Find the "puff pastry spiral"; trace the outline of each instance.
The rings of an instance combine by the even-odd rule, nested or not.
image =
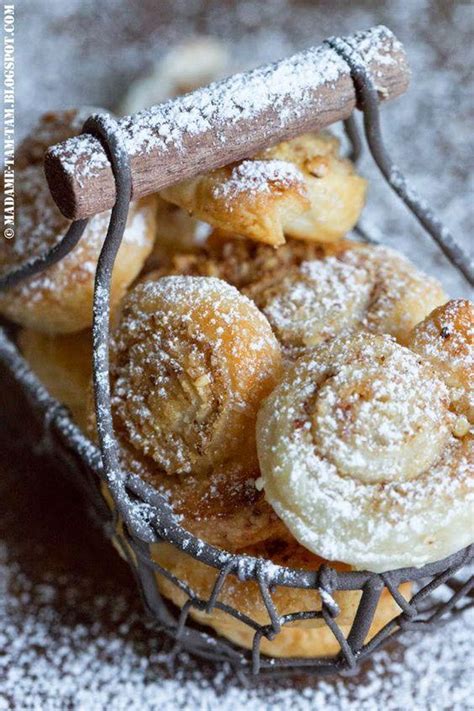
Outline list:
[[[280,376],[281,366],[280,348],[267,321],[254,304],[231,286],[214,278],[190,277],[168,277],[138,285],[125,300],[120,322],[111,344],[111,380],[113,413],[122,448],[123,464],[149,481],[166,496],[185,527],[213,543],[233,547],[268,537],[285,528],[254,484],[259,472],[256,452],[255,425],[257,411],[263,398],[270,393]]]
[[[226,239],[217,234],[211,236],[208,244],[197,253],[175,256],[162,272],[198,274],[218,276],[233,284],[254,301],[267,317],[288,358],[294,358],[316,345],[341,333],[362,330],[392,334],[400,343],[406,343],[412,328],[436,307],[448,300],[439,282],[420,271],[403,256],[390,248],[363,244],[346,239],[334,244],[320,245],[292,240],[276,250],[264,245],[256,245],[248,240]]]
[[[443,380],[443,374],[430,363],[387,336],[360,333],[349,337],[342,336],[318,347],[298,360],[264,404],[258,416],[258,452],[267,498],[297,539],[316,554],[378,572],[404,566],[419,566],[451,554],[474,541],[472,510],[474,490],[474,443],[472,432],[458,432],[458,416],[453,411],[449,390]]]

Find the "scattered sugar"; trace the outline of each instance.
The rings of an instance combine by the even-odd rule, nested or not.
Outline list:
[[[474,614],[470,611],[431,634],[405,633],[394,650],[377,652],[357,679],[316,679],[302,675],[296,683],[282,679],[241,682],[227,663],[215,668],[184,653],[173,659],[163,636],[146,627],[138,599],[113,589],[111,581],[106,582],[102,595],[91,589],[89,580],[66,573],[53,578],[48,573],[33,581],[8,556],[4,547],[0,547],[0,643],[3,651],[0,657],[0,709],[56,709],[71,708],[98,711],[112,706],[116,711],[154,709],[173,711],[178,708],[210,710],[216,708],[227,710],[250,708],[265,711],[283,711],[289,707],[302,711],[313,708],[327,708],[344,711],[376,711],[382,706],[390,711],[408,708],[465,711],[472,708],[471,647],[474,630]]]

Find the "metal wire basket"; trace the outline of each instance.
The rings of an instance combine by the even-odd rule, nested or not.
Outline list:
[[[83,130],[99,139],[107,152],[116,182],[116,201],[96,273],[93,332],[94,348],[93,362],[99,448],[90,442],[72,422],[66,409],[51,398],[20,355],[6,329],[0,329],[0,360],[18,384],[41,423],[44,444],[62,463],[63,468],[88,496],[98,519],[130,564],[147,610],[158,627],[176,640],[177,648],[184,648],[205,658],[231,662],[237,670],[250,669],[255,673],[279,674],[306,671],[317,673],[343,672],[351,670],[389,639],[408,629],[426,629],[473,604],[474,576],[466,577],[467,567],[474,557],[474,545],[445,559],[419,568],[399,569],[379,574],[365,571],[341,572],[327,564],[312,572],[272,565],[271,570],[264,559],[222,551],[193,536],[179,525],[170,506],[161,494],[138,477],[121,469],[112,420],[108,373],[109,306],[110,278],[127,217],[131,190],[131,175],[128,157],[112,118],[96,115],[87,120]],[[369,148],[384,177],[438,244],[455,267],[473,284],[473,266],[431,211],[416,195],[387,155],[381,137],[376,89],[356,51],[341,38],[326,41],[349,65],[364,123]],[[341,650],[333,657],[303,658],[275,658],[261,655],[261,638],[272,639],[286,626],[294,622],[318,618],[330,629]],[[171,543],[185,555],[215,569],[215,583],[208,599],[202,599],[187,583],[153,560],[151,546],[161,542]],[[262,601],[268,613],[269,624],[260,624],[237,609],[220,601],[219,595],[228,576],[257,583]],[[189,614],[192,608],[209,614],[217,608],[247,626],[253,633],[253,649],[246,651],[215,635],[191,620]],[[55,263],[71,250],[82,236],[86,220],[73,223],[61,243],[47,254],[2,277],[0,287],[5,289]],[[275,586],[319,590],[321,597],[321,609],[316,611],[297,611],[279,617],[272,596]],[[332,596],[334,591],[360,590],[361,598],[347,639],[338,624],[338,608]],[[383,589],[387,590],[402,611],[367,642],[367,636]],[[187,600],[180,611],[161,596],[156,576],[164,576],[186,595]],[[352,116],[346,123],[346,131],[353,144],[353,158],[357,158],[361,145],[355,120]],[[404,582],[414,582],[416,590],[408,602],[401,594],[398,587]],[[105,483],[114,501],[113,515],[101,494],[101,482]],[[445,592],[441,597],[436,594],[443,587]]]

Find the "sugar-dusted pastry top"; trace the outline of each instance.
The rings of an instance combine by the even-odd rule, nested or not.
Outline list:
[[[455,409],[466,417],[470,423],[474,425],[474,304],[466,299],[455,299],[436,309],[414,328],[409,339],[409,347],[427,359],[438,369],[442,371],[444,379],[450,389],[450,395]]]
[[[285,234],[303,240],[324,242],[339,239],[356,224],[365,200],[366,181],[357,175],[351,162],[340,157],[338,140],[328,134],[307,134],[266,150],[256,156],[197,177],[161,191],[162,197],[180,206],[196,217],[218,228],[245,236],[257,241],[276,246],[285,243]]]
[[[412,328],[437,306],[444,303],[447,298],[440,284],[419,270],[399,253],[389,248],[345,240],[326,245],[291,240],[276,250],[266,245],[256,245],[249,240],[231,239],[215,233],[204,247],[189,254],[178,254],[158,272],[182,273],[218,276],[235,285],[255,302],[268,319],[287,357],[294,358],[316,345],[344,331],[366,330],[393,335],[402,343],[406,342]]]
[[[110,354],[112,407],[124,467],[138,473],[163,493],[186,528],[213,543],[231,548],[267,538],[286,529],[255,486],[259,473],[256,449],[255,425],[258,408],[277,383],[281,373],[280,347],[266,319],[253,302],[224,281],[213,278],[172,276],[138,284],[124,301],[119,323],[113,334]]]
[[[173,276],[153,281],[147,281],[134,288],[123,304],[121,318],[114,335],[111,351],[112,396],[116,414],[135,447],[152,458],[169,474],[205,471],[237,454],[248,454],[252,460],[251,435],[260,401],[271,391],[279,378],[281,366],[280,348],[266,319],[252,302],[227,283],[213,278]],[[247,442],[247,452],[241,452],[242,442]]]
[[[92,322],[92,300],[95,269],[107,229],[110,213],[98,214],[90,220],[79,243],[64,259],[5,293],[0,294],[0,313],[23,325],[49,333],[69,333],[89,327]],[[17,150],[15,236],[13,240],[0,240],[0,273],[6,272],[26,261],[41,255],[57,244],[65,234],[70,222],[61,215],[50,194],[44,174],[42,161],[44,152],[49,145],[77,133],[92,109],[83,109],[45,114],[30,135]],[[112,282],[111,300],[113,308],[124,295],[128,286],[138,274],[153,245],[155,222],[155,197],[132,203],[122,245],[118,255]]]
[[[298,540],[313,552],[333,560],[342,560],[355,566],[380,571],[438,560],[471,543],[474,537],[472,511],[474,496],[474,437],[463,417],[456,413],[444,371],[387,336],[363,332],[350,336],[341,336],[319,346],[298,360],[261,408],[257,425],[259,458],[267,498]]]

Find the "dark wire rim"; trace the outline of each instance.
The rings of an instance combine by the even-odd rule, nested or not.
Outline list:
[[[115,259],[124,231],[131,195],[131,176],[128,156],[117,122],[107,114],[92,115],[86,122],[82,131],[95,135],[107,151],[115,178],[117,197],[97,267],[94,292],[93,338],[94,350],[94,390],[101,463],[96,469],[111,491],[116,506],[115,523],[122,519],[126,525],[122,549],[132,566],[136,565],[141,573],[160,568],[151,558],[149,545],[160,541],[169,542],[190,556],[222,572],[237,575],[240,580],[258,581],[272,623],[271,630],[258,629],[255,634],[255,649],[262,635],[268,637],[277,632],[281,622],[266,595],[269,585],[303,588],[318,588],[330,596],[321,613],[312,613],[312,617],[323,616],[327,625],[332,629],[351,665],[353,660],[352,648],[345,648],[337,627],[331,621],[337,614],[337,604],[331,605],[331,595],[336,590],[364,590],[365,602],[358,613],[348,640],[356,648],[362,646],[382,588],[386,586],[394,591],[403,581],[412,581],[442,573],[453,574],[474,557],[474,545],[443,559],[418,568],[409,567],[380,574],[366,571],[339,572],[327,564],[314,571],[305,571],[272,565],[271,577],[265,566],[266,561],[259,558],[234,554],[218,549],[195,537],[180,526],[164,497],[138,477],[122,471],[119,450],[114,431],[111,408],[109,373],[109,306],[110,280]],[[372,154],[384,177],[409,207],[425,229],[441,247],[450,261],[472,284],[472,269],[465,254],[453,241],[423,201],[414,198],[404,179],[388,157],[381,138],[376,90],[361,60],[351,47],[336,37],[326,42],[348,62],[355,82],[359,105],[363,112],[366,137]],[[0,287],[7,288],[55,263],[76,245],[87,221],[72,224],[61,244],[37,261],[36,266],[3,278]],[[355,139],[356,121],[346,122],[356,158],[360,148]],[[218,605],[217,594],[208,603],[208,609]],[[182,627],[190,607],[183,610]],[[129,547],[133,552],[135,560],[130,556]]]

